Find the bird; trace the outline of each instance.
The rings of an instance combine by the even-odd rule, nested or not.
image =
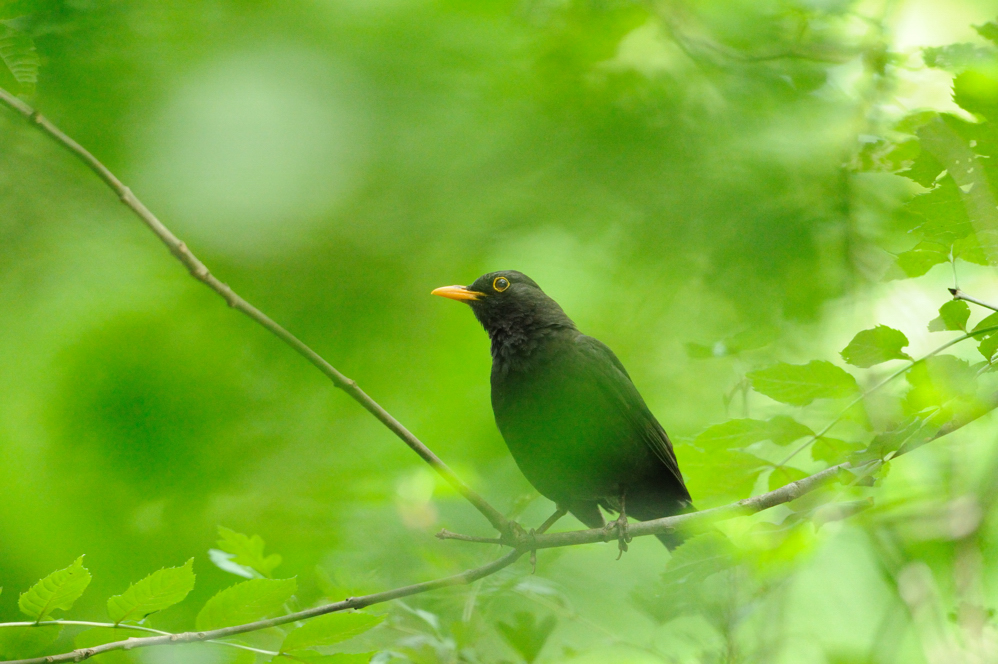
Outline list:
[[[542,527],[542,531],[567,511],[589,528],[616,528],[622,553],[627,547],[627,516],[643,521],[693,511],[692,499],[684,481],[670,438],[647,406],[620,360],[607,345],[581,332],[563,310],[535,281],[518,271],[506,270],[487,273],[468,286],[456,285],[437,288],[431,294],[467,303],[489,337],[492,360],[491,398],[496,424],[515,462],[530,484],[542,495],[554,502],[559,510]],[[671,550],[683,541],[679,532],[656,535]],[[608,525],[600,508],[620,516]]]

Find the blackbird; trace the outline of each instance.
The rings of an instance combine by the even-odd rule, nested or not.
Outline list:
[[[531,279],[518,271],[498,271],[483,275],[469,286],[449,286],[436,289],[432,294],[468,303],[491,340],[491,400],[497,425],[521,472],[540,493],[556,503],[559,511],[545,523],[547,527],[567,510],[590,528],[616,528],[625,551],[627,515],[645,521],[689,511],[693,508],[668,435],[648,408],[617,356],[599,340],[582,334],[558,304]],[[657,536],[670,549],[682,541],[677,532]],[[612,524],[606,525],[600,507],[620,514]]]

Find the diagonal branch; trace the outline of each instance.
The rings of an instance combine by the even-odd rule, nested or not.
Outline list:
[[[489,520],[496,529],[505,534],[509,528],[508,520],[481,496],[464,483],[451,469],[412,433],[360,388],[355,381],[345,376],[294,335],[237,294],[234,290],[214,276],[202,262],[109,170],[97,158],[22,100],[0,87],[0,102],[14,110],[78,158],[110,187],[130,210],[134,212],[196,279],[221,296],[229,306],[241,312],[276,336],[306,359],[389,429],[416,453]]]

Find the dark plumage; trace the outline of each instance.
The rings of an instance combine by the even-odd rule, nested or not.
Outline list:
[[[619,512],[623,494],[626,514],[643,521],[693,510],[669,437],[647,407],[618,358],[602,342],[581,333],[557,303],[545,294],[534,281],[516,270],[484,274],[469,287],[453,286],[434,290],[434,294],[467,302],[490,337],[493,362],[491,376],[492,404],[498,427],[522,473],[540,493],[569,511],[590,528],[605,525],[599,506]],[[678,536],[666,535],[658,537],[670,548],[679,542]]]

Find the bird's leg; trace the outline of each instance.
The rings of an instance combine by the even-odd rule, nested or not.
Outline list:
[[[567,509],[559,505],[554,513],[537,529],[531,529],[529,534],[532,539],[535,534],[542,534],[546,531],[568,512]],[[537,552],[535,547],[530,553],[530,561],[532,568],[532,574],[536,572],[536,568]]]
[[[536,531],[537,534],[541,534],[545,532],[559,520],[568,512],[567,508],[558,505],[556,510]]]
[[[625,502],[626,490],[622,488],[620,498],[620,506],[619,515],[617,519],[609,523],[604,527],[606,532],[609,533],[616,531],[619,551],[617,561],[628,548],[628,544],[631,540],[628,530],[628,525]]]

